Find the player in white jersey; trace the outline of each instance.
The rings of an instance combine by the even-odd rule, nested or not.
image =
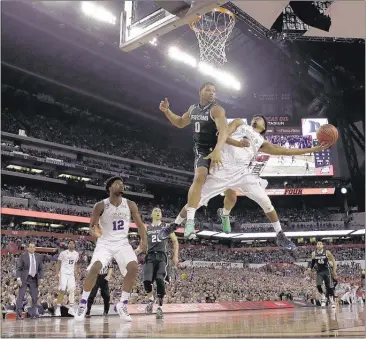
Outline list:
[[[226,144],[222,150],[222,160],[223,166],[209,174],[202,188],[201,199],[199,206],[207,205],[210,199],[222,193],[225,193],[225,197],[223,213],[223,231],[227,233],[231,231],[229,218],[229,214],[236,202],[236,191],[244,194],[259,204],[262,208],[272,224],[277,234],[277,244],[289,249],[295,249],[296,247],[290,240],[286,238],[283,232],[276,212],[265,190],[268,183],[257,175],[250,174],[249,168],[249,164],[259,151],[271,155],[278,155],[289,156],[317,152],[330,146],[324,144],[316,147],[305,149],[288,149],[280,146],[274,145],[267,141],[265,141],[263,136],[267,128],[267,121],[263,116],[257,115],[253,117],[250,126],[245,124],[242,119],[236,119],[229,124],[228,131],[231,136],[227,139]],[[176,219],[174,223],[162,230],[159,235],[159,238],[164,239],[185,219],[186,215],[185,206]]]
[[[56,266],[56,273],[59,278],[59,291],[57,301],[57,306],[55,312],[55,316],[61,316],[61,309],[60,311],[62,301],[67,290],[69,294],[69,314],[74,315],[74,311],[73,307],[74,303],[74,297],[76,282],[78,275],[77,266],[77,262],[79,259],[79,253],[75,251],[75,243],[72,239],[68,244],[68,250],[62,251],[59,255],[58,260]]]
[[[90,223],[90,231],[92,235],[98,238],[85,281],[81,300],[75,315],[75,319],[84,319],[87,307],[87,300],[93,287],[94,287],[99,272],[104,267],[114,258],[122,274],[126,269],[127,272],[123,280],[121,299],[119,303],[115,306],[115,310],[124,321],[131,321],[131,318],[127,310],[127,306],[130,293],[138,273],[138,269],[136,253],[141,253],[146,252],[147,246],[147,235],[145,226],[142,221],[135,202],[126,199],[122,197],[124,185],[121,177],[111,177],[106,184],[106,190],[110,197],[99,202],[94,206]],[[140,244],[135,253],[128,241],[128,235],[131,216],[137,227],[140,238]]]

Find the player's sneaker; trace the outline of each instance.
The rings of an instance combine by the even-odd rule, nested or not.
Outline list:
[[[57,306],[55,312],[55,316],[57,317],[61,317],[61,313],[60,306]]]
[[[145,309],[145,313],[148,314],[152,314],[153,310],[153,303],[154,305],[153,301],[149,301]]]
[[[85,316],[87,309],[87,301],[85,299],[81,299],[81,300],[78,306],[76,313],[74,315],[74,319],[77,320],[82,320],[86,317]]]
[[[71,306],[70,307],[68,311],[68,315],[69,314],[73,316],[75,316],[74,306],[73,305]]]
[[[326,302],[327,300],[325,295],[323,293],[321,296],[321,307],[325,307],[326,306]]]
[[[276,242],[278,246],[285,248],[289,250],[294,250],[296,249],[296,245],[289,239],[286,237],[283,231],[281,231],[277,234],[277,238]]]
[[[174,223],[172,223],[161,229],[158,235],[158,237],[160,240],[164,240],[168,238],[170,235],[171,234],[177,229],[179,225]]]
[[[223,232],[228,234],[229,232],[230,234],[231,230],[230,217],[227,215],[223,215],[223,208],[219,208],[221,209],[218,209],[218,214],[221,219],[222,227]]]
[[[127,304],[125,304],[122,302],[118,302],[115,306],[115,311],[119,314],[121,319],[127,322],[131,322],[132,320],[130,315],[128,312],[127,308]]]
[[[189,240],[196,239],[195,228],[194,220],[187,220],[186,223],[184,233],[184,238],[189,239]]]
[[[162,311],[161,307],[158,307],[156,313],[156,319],[163,319],[164,317],[163,311]]]

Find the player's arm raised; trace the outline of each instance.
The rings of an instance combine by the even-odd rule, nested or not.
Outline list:
[[[165,100],[160,102],[159,108],[165,115],[169,120],[171,124],[178,128],[184,128],[189,125],[191,121],[190,120],[189,112],[184,113],[182,117],[178,115],[173,113],[169,108],[169,102],[167,98],[165,98]]]
[[[175,266],[177,266],[179,262],[179,245],[177,237],[175,234],[176,233],[172,233],[171,235],[170,233],[170,237],[172,241],[173,245],[173,262]]]
[[[259,151],[270,155],[281,155],[285,156],[294,155],[300,155],[312,153],[317,152],[319,152],[330,147],[332,145],[330,144],[321,144],[321,145],[310,148],[298,149],[290,149],[276,145],[273,144],[267,141],[264,141]]]
[[[92,211],[92,217],[91,215],[89,230],[91,235],[97,237],[97,238],[101,236],[102,234],[102,230],[100,226],[99,225],[99,219],[104,210],[104,205],[103,201],[102,201],[95,204]]]
[[[337,274],[336,275],[337,269],[337,264],[333,255],[330,251],[327,250],[326,253],[326,255],[331,263],[332,263],[332,274],[333,278],[335,278],[336,280]]]
[[[139,213],[138,208],[135,202],[128,200],[128,205],[131,212],[132,218],[135,223],[137,227],[140,238],[139,250],[144,253],[146,252],[147,248],[147,235],[146,228],[143,222]]]

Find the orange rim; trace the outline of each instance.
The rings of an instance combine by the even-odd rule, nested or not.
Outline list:
[[[236,20],[235,15],[230,11],[224,8],[219,7],[213,9],[212,12],[215,11],[220,12],[227,15],[231,16],[234,21]],[[202,15],[205,15],[203,14],[200,16],[198,16],[193,20],[189,23],[190,28],[194,31],[204,31],[204,30],[196,28],[194,25],[195,23],[199,21]],[[211,32],[211,34],[216,34],[213,32]],[[208,33],[207,31],[206,33]]]

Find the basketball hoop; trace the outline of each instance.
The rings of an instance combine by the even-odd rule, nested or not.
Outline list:
[[[232,32],[235,22],[235,17],[233,13],[226,9],[222,8],[216,8],[209,12],[198,17],[189,24],[191,29],[195,32],[199,44],[200,54],[200,61],[220,67],[227,62],[225,49],[227,40]]]

